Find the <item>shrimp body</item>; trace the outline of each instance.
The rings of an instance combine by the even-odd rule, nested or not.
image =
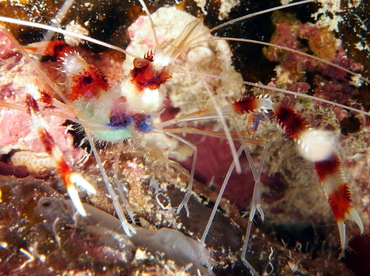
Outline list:
[[[93,143],[97,141],[105,143],[118,143],[134,136],[133,132],[149,133],[154,129],[153,120],[159,116],[163,110],[163,103],[166,91],[164,85],[172,75],[166,64],[172,61],[177,55],[171,51],[167,54],[163,54],[161,58],[167,62],[154,63],[154,54],[150,51],[141,58],[134,59],[130,75],[123,78],[120,84],[111,88],[102,72],[94,66],[87,63],[71,46],[64,42],[56,40],[51,42],[42,42],[26,46],[25,49],[30,53],[50,56],[60,63],[60,70],[67,76],[67,90],[61,93],[58,88],[54,88],[62,101],[53,99],[46,94],[41,100],[50,105],[69,107],[74,114],[74,120],[83,127],[93,148],[94,154],[97,159],[108,190],[112,197],[119,216],[128,235],[135,231],[125,220],[118,198],[110,184]],[[90,191],[95,191],[88,182],[74,175],[73,171],[47,131],[46,123],[39,130],[39,136],[47,153],[55,159],[56,169],[62,178],[73,201],[81,215],[86,215],[77,194],[74,184],[83,186]],[[39,108],[34,98],[31,94],[26,98],[34,123],[41,116]],[[181,208],[186,205],[189,198],[194,174],[191,175],[187,199],[181,204]],[[174,46],[180,53],[186,44]],[[124,204],[130,214],[128,203]],[[51,83],[48,77],[43,77]],[[32,59],[28,58],[32,64]]]
[[[132,137],[131,131],[149,132],[154,128],[151,126],[152,118],[158,116],[162,108],[162,104],[165,96],[165,89],[160,85],[165,83],[170,77],[165,67],[161,70],[155,70],[153,63],[153,56],[146,56],[142,59],[136,58],[133,63],[134,68],[130,71],[130,76],[124,78],[119,85],[111,88],[102,72],[94,66],[89,64],[70,46],[64,42],[55,40],[51,42],[33,44],[26,47],[29,50],[33,50],[33,53],[42,53],[57,59],[61,64],[61,69],[66,75],[68,79],[68,98],[78,111],[107,128],[106,130],[101,130],[93,129],[92,132],[97,139],[106,142],[118,142]],[[94,123],[87,122],[86,127],[90,126],[94,127]]]
[[[152,64],[153,58],[151,54],[145,55],[143,59],[135,59],[133,63],[134,67],[131,71],[130,78],[124,78],[120,85],[110,88],[106,79],[101,71],[88,63],[69,45],[61,41],[54,41],[50,42],[43,42],[24,47],[35,54],[39,53],[51,56],[61,63],[61,70],[66,74],[68,86],[67,95],[58,95],[64,98],[64,103],[75,109],[75,118],[84,129],[91,144],[94,140],[111,143],[121,142],[133,136],[133,131],[147,133],[153,130],[152,117],[159,117],[165,95],[165,90],[162,85],[169,79],[170,75],[166,67],[157,71]],[[63,180],[74,204],[81,215],[86,215],[76,190],[75,184],[82,186],[91,192],[95,192],[91,185],[78,174],[74,173],[62,154],[47,131],[46,124],[39,131],[39,137],[43,142],[45,150],[55,161],[57,171]],[[100,169],[105,179],[104,181],[112,198],[127,235],[130,235],[136,231],[127,223],[116,194],[111,185],[101,164],[100,165]],[[40,118],[37,103],[30,94],[29,98],[31,114],[35,113]],[[128,213],[132,216],[130,209],[123,195],[121,196]],[[92,146],[96,159],[101,163],[96,148]],[[57,100],[49,100],[55,104]]]

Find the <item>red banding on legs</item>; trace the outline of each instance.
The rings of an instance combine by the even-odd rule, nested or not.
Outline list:
[[[321,182],[325,181],[326,178],[330,175],[337,174],[335,173],[340,173],[340,161],[338,156],[333,152],[327,159],[315,162],[315,168],[319,178]]]
[[[278,124],[283,128],[285,132],[292,140],[297,141],[299,138],[302,132],[307,129],[307,124],[301,116],[300,116],[296,113],[290,108],[285,106],[280,105],[276,105],[276,107],[274,111]]]

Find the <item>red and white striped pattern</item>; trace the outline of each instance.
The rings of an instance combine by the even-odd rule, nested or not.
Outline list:
[[[274,114],[279,125],[291,139],[295,141],[300,147],[302,156],[314,163],[317,174],[325,190],[329,204],[336,219],[339,231],[342,249],[346,248],[346,237],[344,220],[351,219],[355,221],[363,234],[364,229],[363,224],[357,212],[352,205],[351,193],[348,184],[341,167],[340,159],[335,151],[335,142],[328,132],[310,129],[306,121],[289,107],[282,105],[273,103],[266,95],[262,97],[247,97],[232,104],[234,110],[238,113],[245,113],[271,110]]]
[[[28,87],[29,94],[27,94],[26,101],[28,111],[31,116],[33,122],[33,126],[38,136],[44,147],[45,151],[50,157],[54,161],[56,169],[58,173],[62,179],[65,185],[69,195],[76,209],[81,216],[86,216],[86,212],[80,200],[76,186],[77,185],[83,188],[91,194],[95,194],[96,192],[95,188],[86,180],[78,173],[74,172],[72,168],[68,164],[62,152],[59,148],[54,141],[52,137],[47,130],[48,126],[41,114],[37,103],[33,95],[37,95],[36,87],[32,86]]]

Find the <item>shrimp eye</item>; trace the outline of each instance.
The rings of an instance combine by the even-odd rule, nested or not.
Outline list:
[[[82,80],[83,83],[86,84],[91,84],[93,80],[94,79],[90,76],[84,76]]]
[[[134,67],[140,69],[138,68],[148,67],[150,63],[151,62],[145,59],[139,58],[135,58],[133,62]]]

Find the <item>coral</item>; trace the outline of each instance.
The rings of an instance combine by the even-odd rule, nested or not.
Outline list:
[[[24,167],[14,167],[9,159],[14,150],[38,150],[37,139],[31,135],[28,115],[21,109],[1,110],[1,174],[17,176],[1,178],[0,270],[15,275],[42,273],[99,274],[105,273],[134,275],[138,273],[173,274],[183,272],[184,268],[143,247],[136,249],[122,236],[123,245],[117,245],[115,237],[77,223],[68,216],[52,223],[43,220],[35,211],[40,198],[47,196],[62,202],[66,192],[60,187],[53,171],[33,174],[38,180],[31,178],[19,179],[31,173]],[[351,275],[350,271],[334,258],[327,259],[335,253],[339,242],[332,215],[311,164],[303,159],[267,113],[251,137],[269,142],[269,149],[262,179],[264,184],[262,204],[270,222],[257,225],[262,229],[253,234],[248,259],[260,274],[269,273],[273,267],[275,275],[304,274]],[[174,209],[182,200],[188,177],[187,170],[167,159],[163,151],[170,156],[189,155],[178,147],[162,149],[145,148],[129,143],[105,147],[99,144],[102,159],[110,180],[125,191],[138,224],[158,229],[164,227],[176,229],[194,241],[199,240],[216,196],[216,192],[231,162],[228,144],[216,138],[201,138],[189,134],[185,137],[195,143],[199,150],[196,178],[204,183],[196,182],[189,206],[191,216],[187,218],[185,210],[177,215]],[[210,56],[207,63],[199,62],[199,68],[206,72],[242,80],[230,64],[230,58],[245,79],[314,95],[358,108],[368,109],[367,86],[356,87],[348,74],[331,66],[310,60],[302,56],[273,49],[264,49],[266,57],[244,49],[245,43],[233,43],[232,50],[202,47],[202,54]],[[368,120],[358,114],[315,101],[274,94],[273,98],[289,105],[301,112],[312,126],[332,131],[338,142],[338,148],[346,166],[348,177],[358,209],[365,208],[362,217],[368,230],[370,219],[368,177]],[[273,25],[268,16],[239,25],[232,25],[217,34],[235,36],[234,32],[243,32],[240,37],[248,37],[247,32],[257,33],[259,29],[276,30],[271,41],[308,52],[360,73],[366,74],[366,60],[347,56],[346,51],[333,32],[316,24],[301,22],[290,15],[281,23],[281,15],[274,14]],[[246,159],[242,157],[243,174],[232,179],[225,196],[233,203],[225,199],[217,214],[206,243],[216,262],[214,273],[221,275],[248,274],[238,258],[246,222],[240,217],[239,212],[248,209],[253,181],[247,185],[245,178],[251,178]],[[73,20],[88,30],[89,35],[125,48],[129,43],[130,26],[137,18],[142,9],[135,1],[122,5],[119,1],[95,2],[85,5],[76,1],[74,9],[65,18],[66,25]],[[1,100],[23,107],[22,88],[24,83],[37,83],[41,90],[50,91],[32,72],[32,68],[5,38],[1,36],[0,54],[1,70],[12,76],[0,80]],[[169,84],[170,99],[166,101],[167,112],[161,115],[167,119],[211,106],[198,87],[178,87],[183,81],[181,74]],[[123,56],[102,49],[89,43],[77,47],[79,52],[88,62],[103,70],[111,86],[118,82],[125,70],[120,67]],[[99,188],[98,195],[91,197],[83,196],[84,201],[113,215],[114,209],[106,193],[99,171],[93,158],[86,157],[80,164],[75,163],[75,169],[84,173],[91,182]],[[0,14],[46,23],[53,18],[60,5],[51,6],[49,1],[45,1],[51,12],[32,12],[30,5],[20,2],[14,6],[0,2]],[[65,117],[45,115],[53,135],[61,139],[60,146],[74,162],[87,154],[83,149],[72,147],[80,142],[73,142],[70,134],[66,135]],[[232,82],[228,86],[216,91],[220,103],[232,102],[245,92],[240,83]],[[211,0],[206,16],[195,4],[184,5],[187,11],[203,16],[206,23],[213,26],[219,23],[216,3]],[[23,45],[42,38],[42,32],[12,25],[7,25]],[[59,66],[52,60],[40,63],[56,83],[63,83],[63,76],[55,69]],[[244,134],[248,132],[248,115],[234,117]],[[220,130],[219,124],[207,123],[198,126],[207,131]],[[261,151],[259,146],[250,145],[253,156],[257,161]],[[230,18],[237,16],[246,3],[242,2],[230,14]],[[219,88],[221,81],[205,77],[212,88]],[[156,4],[149,3],[152,12],[164,4],[160,1]],[[249,93],[257,94],[275,92],[247,89]],[[342,34],[345,40],[350,41],[349,34]],[[348,257],[347,264],[350,268],[352,261]],[[186,74],[190,81],[198,80]],[[288,248],[280,244],[283,239]],[[257,67],[256,60],[263,65]],[[272,70],[276,65],[277,74]],[[322,230],[322,225],[330,225]]]

